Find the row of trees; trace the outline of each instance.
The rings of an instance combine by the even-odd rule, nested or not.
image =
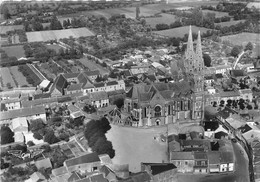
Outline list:
[[[91,120],[91,121],[87,123],[84,133],[89,145],[92,149],[93,151],[98,153],[99,154],[108,154],[112,159],[115,155],[115,150],[114,150],[111,142],[107,140],[106,136],[105,135],[106,132],[111,129],[111,127],[109,121],[104,117],[99,120]]]

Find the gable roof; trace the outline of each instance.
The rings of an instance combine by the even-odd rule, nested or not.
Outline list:
[[[233,163],[234,161],[233,153],[231,152],[221,152],[220,155],[220,162],[223,163]]]
[[[62,174],[68,173],[68,171],[66,167],[65,166],[61,166],[63,167],[57,168],[52,170],[52,174],[55,176],[64,175]]]
[[[68,79],[71,78],[77,78],[80,73],[79,72],[77,73],[65,73],[63,74],[64,78]]]
[[[100,87],[104,87],[106,85],[102,82],[98,82],[100,83],[93,83],[94,87],[99,88]]]
[[[77,84],[72,84],[67,87],[67,91],[72,91],[81,90],[83,84],[81,83]]]
[[[93,152],[95,153],[91,153],[87,154],[81,156],[66,160],[64,163],[64,166],[65,164],[67,168],[68,167],[77,165],[87,163],[99,162],[100,160],[97,154],[98,153]]]
[[[207,153],[208,155],[209,164],[219,164],[220,162],[220,152],[216,151],[210,151]]]
[[[100,74],[99,70],[95,70],[91,71],[87,71],[84,73],[88,76],[93,76],[100,75]]]
[[[171,160],[194,160],[194,157],[193,152],[171,152]]]
[[[56,89],[62,93],[63,93],[64,88],[66,88],[68,83],[67,82],[67,81],[63,75],[61,74],[56,78],[51,90],[52,92],[56,87]]]
[[[38,161],[35,161],[35,166],[36,166],[38,170],[42,168],[48,169],[46,168],[52,168],[52,164],[51,163],[50,158],[46,158]]]
[[[207,160],[208,158],[207,153],[205,152],[194,152],[194,156],[195,160]]]
[[[86,77],[84,73],[80,73],[78,76],[78,80],[80,84],[81,82],[83,85],[83,86],[87,84],[88,83],[90,83],[89,78],[88,80],[87,75]]]
[[[150,175],[146,172],[140,172],[132,174],[129,178],[125,179],[118,180],[120,181],[118,182],[150,182],[151,180],[151,179]]]
[[[90,97],[92,101],[95,101],[108,99],[108,96],[106,92],[104,91],[99,91],[101,92],[96,92],[90,93]]]
[[[170,170],[178,168],[172,163],[141,163],[146,166],[150,166],[150,167],[152,174],[152,175],[156,175]]]
[[[102,174],[97,174],[99,175],[95,175],[90,177],[91,181],[92,182],[107,182],[109,181],[105,178],[104,178]]]
[[[19,109],[13,110],[2,112],[1,111],[1,115],[0,120],[5,120],[21,117],[25,117],[34,115],[39,114],[45,114],[45,107],[43,106],[34,106],[36,107],[31,107]]]
[[[106,83],[107,86],[118,85],[118,82],[116,81],[110,81]]]

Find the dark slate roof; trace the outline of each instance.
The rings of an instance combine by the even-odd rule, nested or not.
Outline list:
[[[81,83],[77,84],[74,84],[70,85],[67,87],[67,91],[70,91],[81,90],[83,84]]]
[[[220,162],[223,163],[233,163],[234,161],[233,153],[231,152],[221,152],[220,155]]]
[[[156,175],[170,170],[178,168],[172,163],[142,163],[143,165],[150,166],[152,173],[152,175]]]
[[[213,78],[211,75],[209,76],[205,76],[205,80],[212,80]]]
[[[97,174],[99,175],[95,175],[90,177],[91,181],[92,182],[107,182],[109,181],[105,178],[104,178],[102,174]]]
[[[151,179],[150,175],[146,172],[141,172],[132,174],[131,175],[130,177],[126,179],[122,179],[117,182],[150,182],[151,180]]]
[[[62,75],[67,79],[71,78],[75,78],[79,76],[78,75],[81,73],[66,73]]]
[[[245,76],[245,74],[243,70],[230,70],[230,72],[231,76],[236,77]]]
[[[106,92],[104,91],[99,91],[101,92],[96,92],[90,93],[90,97],[92,101],[96,101],[106,99],[108,99],[108,96]]]
[[[131,72],[129,71],[131,70],[125,70],[124,73],[125,76],[128,77],[132,76]]]
[[[194,156],[192,152],[171,152],[171,160],[193,160],[194,158]]]
[[[220,152],[216,151],[210,151],[206,154],[208,154],[209,164],[220,164]]]
[[[92,71],[87,71],[84,73],[88,76],[91,76],[100,75],[100,74],[99,70],[96,70]]]
[[[51,97],[51,93],[44,93],[40,94],[36,94],[34,95],[34,99],[40,99],[47,98]]]
[[[215,73],[215,77],[218,79],[224,78],[222,74],[220,73],[216,74]]]
[[[164,90],[166,91],[161,91],[160,94],[161,94],[163,98],[167,100],[167,99],[171,99],[173,94],[173,91],[171,90]]]
[[[88,163],[99,162],[100,160],[97,154],[98,153],[93,152],[95,153],[91,153],[87,154],[81,156],[66,160],[65,163],[67,167],[68,167],[81,164]]]
[[[54,84],[53,85],[53,89],[52,90],[55,88],[61,92],[62,93],[63,93],[63,89],[67,87],[67,82],[63,75],[59,75],[55,80]]]
[[[124,89],[120,89],[120,90],[111,91],[107,92],[108,96],[118,95],[121,94],[125,94],[125,90]]]
[[[207,160],[208,158],[206,152],[194,152],[194,156],[195,160]]]
[[[75,172],[73,172],[68,179],[67,182],[74,182],[81,179],[77,173]]]
[[[99,87],[104,87],[106,85],[102,82],[98,82],[100,83],[93,83],[94,87],[98,88]]]
[[[119,83],[116,81],[109,81],[111,82],[107,82],[107,86],[116,85]]]
[[[78,76],[79,83],[82,83],[83,85],[83,86],[89,82],[90,82],[86,76],[82,73],[81,72]]]

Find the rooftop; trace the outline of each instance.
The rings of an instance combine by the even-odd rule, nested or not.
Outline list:
[[[74,158],[66,160],[64,163],[67,167],[73,166],[81,164],[88,163],[99,162],[100,160],[97,154],[98,153],[90,153],[88,154],[87,154]]]
[[[171,152],[171,160],[194,160],[194,157],[193,152]]]
[[[170,170],[178,168],[172,163],[141,163],[146,166],[150,166],[152,173],[152,175],[156,175]]]

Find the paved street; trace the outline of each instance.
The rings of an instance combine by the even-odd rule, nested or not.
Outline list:
[[[232,142],[234,149],[236,159],[235,170],[237,170],[233,173],[218,174],[208,175],[189,175],[185,174],[181,175],[178,176],[178,182],[249,182],[249,176],[248,159],[247,155],[245,151],[239,143],[234,143]],[[241,149],[243,152],[243,154],[240,153]]]

